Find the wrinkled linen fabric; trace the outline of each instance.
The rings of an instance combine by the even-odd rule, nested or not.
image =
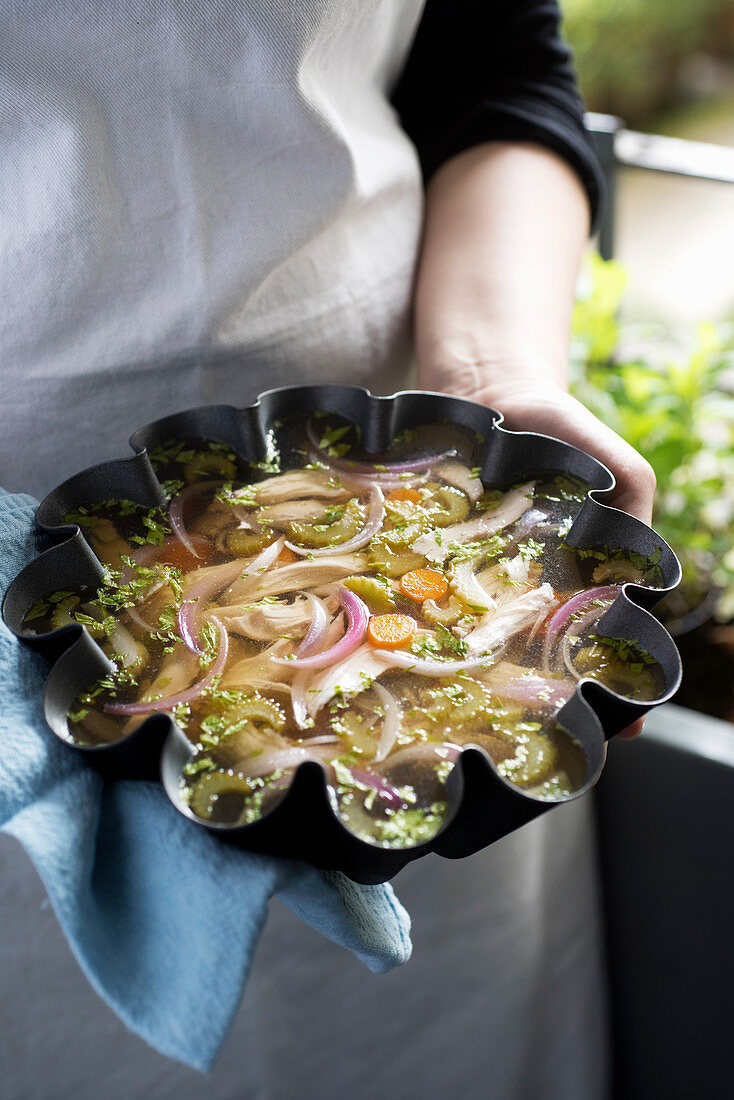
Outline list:
[[[128,434],[151,419],[203,403],[248,404],[261,390],[292,383],[347,381],[386,393],[405,382],[409,350],[409,306],[422,218],[422,184],[417,155],[387,98],[404,61],[421,12],[422,0],[191,0],[184,4],[26,0],[0,10],[0,342],[3,377],[12,377],[0,408],[0,485],[39,496],[86,465],[125,454]]]
[[[161,1052],[195,1068],[209,1069],[236,1012],[271,895],[276,894],[300,917],[337,943],[351,949],[373,972],[385,972],[410,956],[410,920],[389,886],[361,886],[337,873],[323,874],[304,864],[243,852],[219,841],[178,815],[159,785],[146,782],[104,782],[89,764],[50,734],[41,707],[49,662],[20,642],[0,623],[0,755],[0,829],[19,839],[35,864],[72,949],[93,986],[131,1029]],[[9,495],[0,489],[0,593],[35,553],[34,499],[25,495]]]

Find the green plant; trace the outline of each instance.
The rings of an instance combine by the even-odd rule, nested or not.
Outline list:
[[[713,588],[718,591],[717,618],[734,618],[734,335],[731,326],[699,325],[694,338],[687,346],[680,342],[671,348],[670,341],[619,322],[619,308],[625,285],[624,268],[592,254],[580,286],[574,317],[571,359],[573,392],[592,412],[645,456],[655,470],[658,484],[653,524],[679,556],[683,570],[682,594],[687,608],[697,607]]]
[[[629,123],[643,123],[652,113],[675,101],[680,67],[684,59],[706,48],[730,54],[734,51],[734,29],[731,23],[731,0],[563,0],[565,33],[574,51],[582,89],[591,109],[621,115]]]

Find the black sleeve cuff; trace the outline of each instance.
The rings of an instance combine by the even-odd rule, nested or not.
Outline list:
[[[423,135],[417,147],[425,181],[448,159],[476,145],[497,140],[534,142],[551,150],[563,158],[577,174],[586,192],[590,207],[592,235],[598,231],[605,204],[605,187],[604,178],[594,150],[591,137],[586,130],[564,119],[562,115],[539,114],[535,103],[516,100],[509,102],[485,101],[467,110],[453,126],[436,128],[433,133]]]
[[[570,49],[562,36],[559,0],[428,0],[409,55],[391,98],[404,128],[415,144],[426,180],[449,158],[477,144],[495,140],[536,142],[563,157],[578,175],[588,195],[593,230],[597,230],[603,209],[604,181],[589,135],[584,128],[584,107],[577,87]]]

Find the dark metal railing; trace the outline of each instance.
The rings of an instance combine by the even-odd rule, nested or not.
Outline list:
[[[593,137],[607,186],[607,204],[599,235],[599,252],[607,260],[614,254],[618,170],[621,166],[676,175],[702,180],[734,184],[734,148],[717,145],[637,132],[626,129],[622,120],[614,116],[592,113],[587,113],[586,124]]]

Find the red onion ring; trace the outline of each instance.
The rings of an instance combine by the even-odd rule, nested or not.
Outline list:
[[[296,746],[268,752],[267,750],[252,757],[250,762],[247,758],[237,764],[237,771],[246,777],[258,777],[267,775],[277,770],[289,770],[297,767],[306,760],[315,760],[320,762],[336,754],[323,746],[316,748],[310,748],[303,746]]]
[[[145,568],[150,568],[157,563],[166,546],[173,540],[169,535],[160,545],[146,544],[140,546],[125,555],[138,566]],[[135,569],[125,563],[120,574],[119,582],[121,586],[129,583],[136,575]]]
[[[159,627],[150,624],[141,617],[134,607],[131,606],[124,609],[131,620],[133,622],[141,628],[150,633],[154,633],[158,631]]]
[[[309,719],[306,697],[308,686],[312,678],[307,669],[297,673],[291,684],[291,702],[294,721],[299,729],[307,729],[314,724]]]
[[[311,605],[312,617],[311,623],[305,636],[295,652],[296,658],[301,659],[306,658],[317,652],[323,644],[325,635],[328,628],[330,616],[323,602],[311,592],[304,591],[303,594]]]
[[[360,549],[365,546],[380,529],[384,518],[384,500],[382,490],[378,485],[372,484],[369,489],[369,498],[366,523],[361,532],[346,542],[329,547],[311,549],[303,547],[286,540],[284,545],[299,556],[314,557],[328,556],[350,552]]]
[[[399,807],[405,805],[405,801],[400,795],[395,787],[390,784],[381,776],[375,775],[364,769],[350,767],[348,770],[357,782],[376,790],[379,797],[388,802],[392,807]]]
[[[416,742],[407,746],[388,758],[383,765],[383,770],[387,767],[393,767],[405,763],[416,763],[416,757],[421,757],[426,755],[438,757],[442,761],[448,760],[455,762],[460,755],[463,748],[450,742],[436,743],[424,743]]]
[[[420,472],[437,462],[444,460],[455,452],[447,451],[404,462],[394,463],[373,463],[330,456],[327,449],[321,447],[313,428],[313,421],[309,420],[307,427],[307,434],[310,442],[315,450],[320,461],[345,472],[363,473],[378,478],[383,474],[389,477],[397,474],[411,472]]]
[[[276,657],[272,658],[273,662],[299,669],[321,669],[341,661],[357,649],[362,642],[367,629],[369,614],[367,607],[357,595],[345,588],[339,587],[336,592],[346,616],[347,624],[343,637],[334,645],[323,652],[304,657],[280,658]]]
[[[431,472],[428,468],[419,474],[412,475],[408,473],[401,475],[395,475],[381,470],[375,473],[361,474],[351,470],[347,471],[338,470],[337,475],[340,482],[347,489],[351,488],[359,491],[368,490],[377,483],[385,491],[401,488],[411,488],[422,483],[423,479]],[[313,453],[308,453],[308,460],[313,463],[323,463],[320,455]]]
[[[520,702],[551,706],[566,702],[573,694],[577,685],[566,680],[557,680],[534,674],[530,676],[511,677],[503,683],[501,688],[496,689],[489,685],[490,693],[504,699]],[[539,696],[548,693],[549,699],[540,699]]]
[[[194,557],[200,559],[201,555],[196,549],[194,544],[186,529],[184,521],[184,511],[187,502],[193,497],[222,486],[224,481],[210,481],[198,482],[188,486],[174,496],[170,503],[168,516],[174,535]]]
[[[606,600],[613,600],[621,591],[620,586],[604,586],[587,590],[576,595],[564,603],[554,614],[548,623],[545,634],[546,645],[550,648],[561,630],[573,614],[592,601],[601,599]]]
[[[218,592],[229,586],[243,571],[242,560],[234,560],[218,568],[216,574],[204,578],[193,584],[185,594],[178,615],[179,633],[186,647],[194,653],[200,655],[202,651],[198,640],[200,613],[203,604],[209,601]],[[226,565],[232,567],[227,570]]]
[[[212,681],[222,673],[227,660],[229,641],[227,631],[221,623],[214,621],[218,631],[218,638],[219,644],[217,657],[203,678],[189,688],[174,696],[153,701],[128,704],[107,704],[104,708],[105,712],[112,714],[127,715],[143,714],[158,711],[171,711],[181,704],[189,702],[202,694]]]
[[[373,681],[372,688],[384,709],[381,734],[374,758],[375,763],[385,759],[394,746],[400,726],[401,714],[399,704],[393,695],[382,685],[377,681]]]

